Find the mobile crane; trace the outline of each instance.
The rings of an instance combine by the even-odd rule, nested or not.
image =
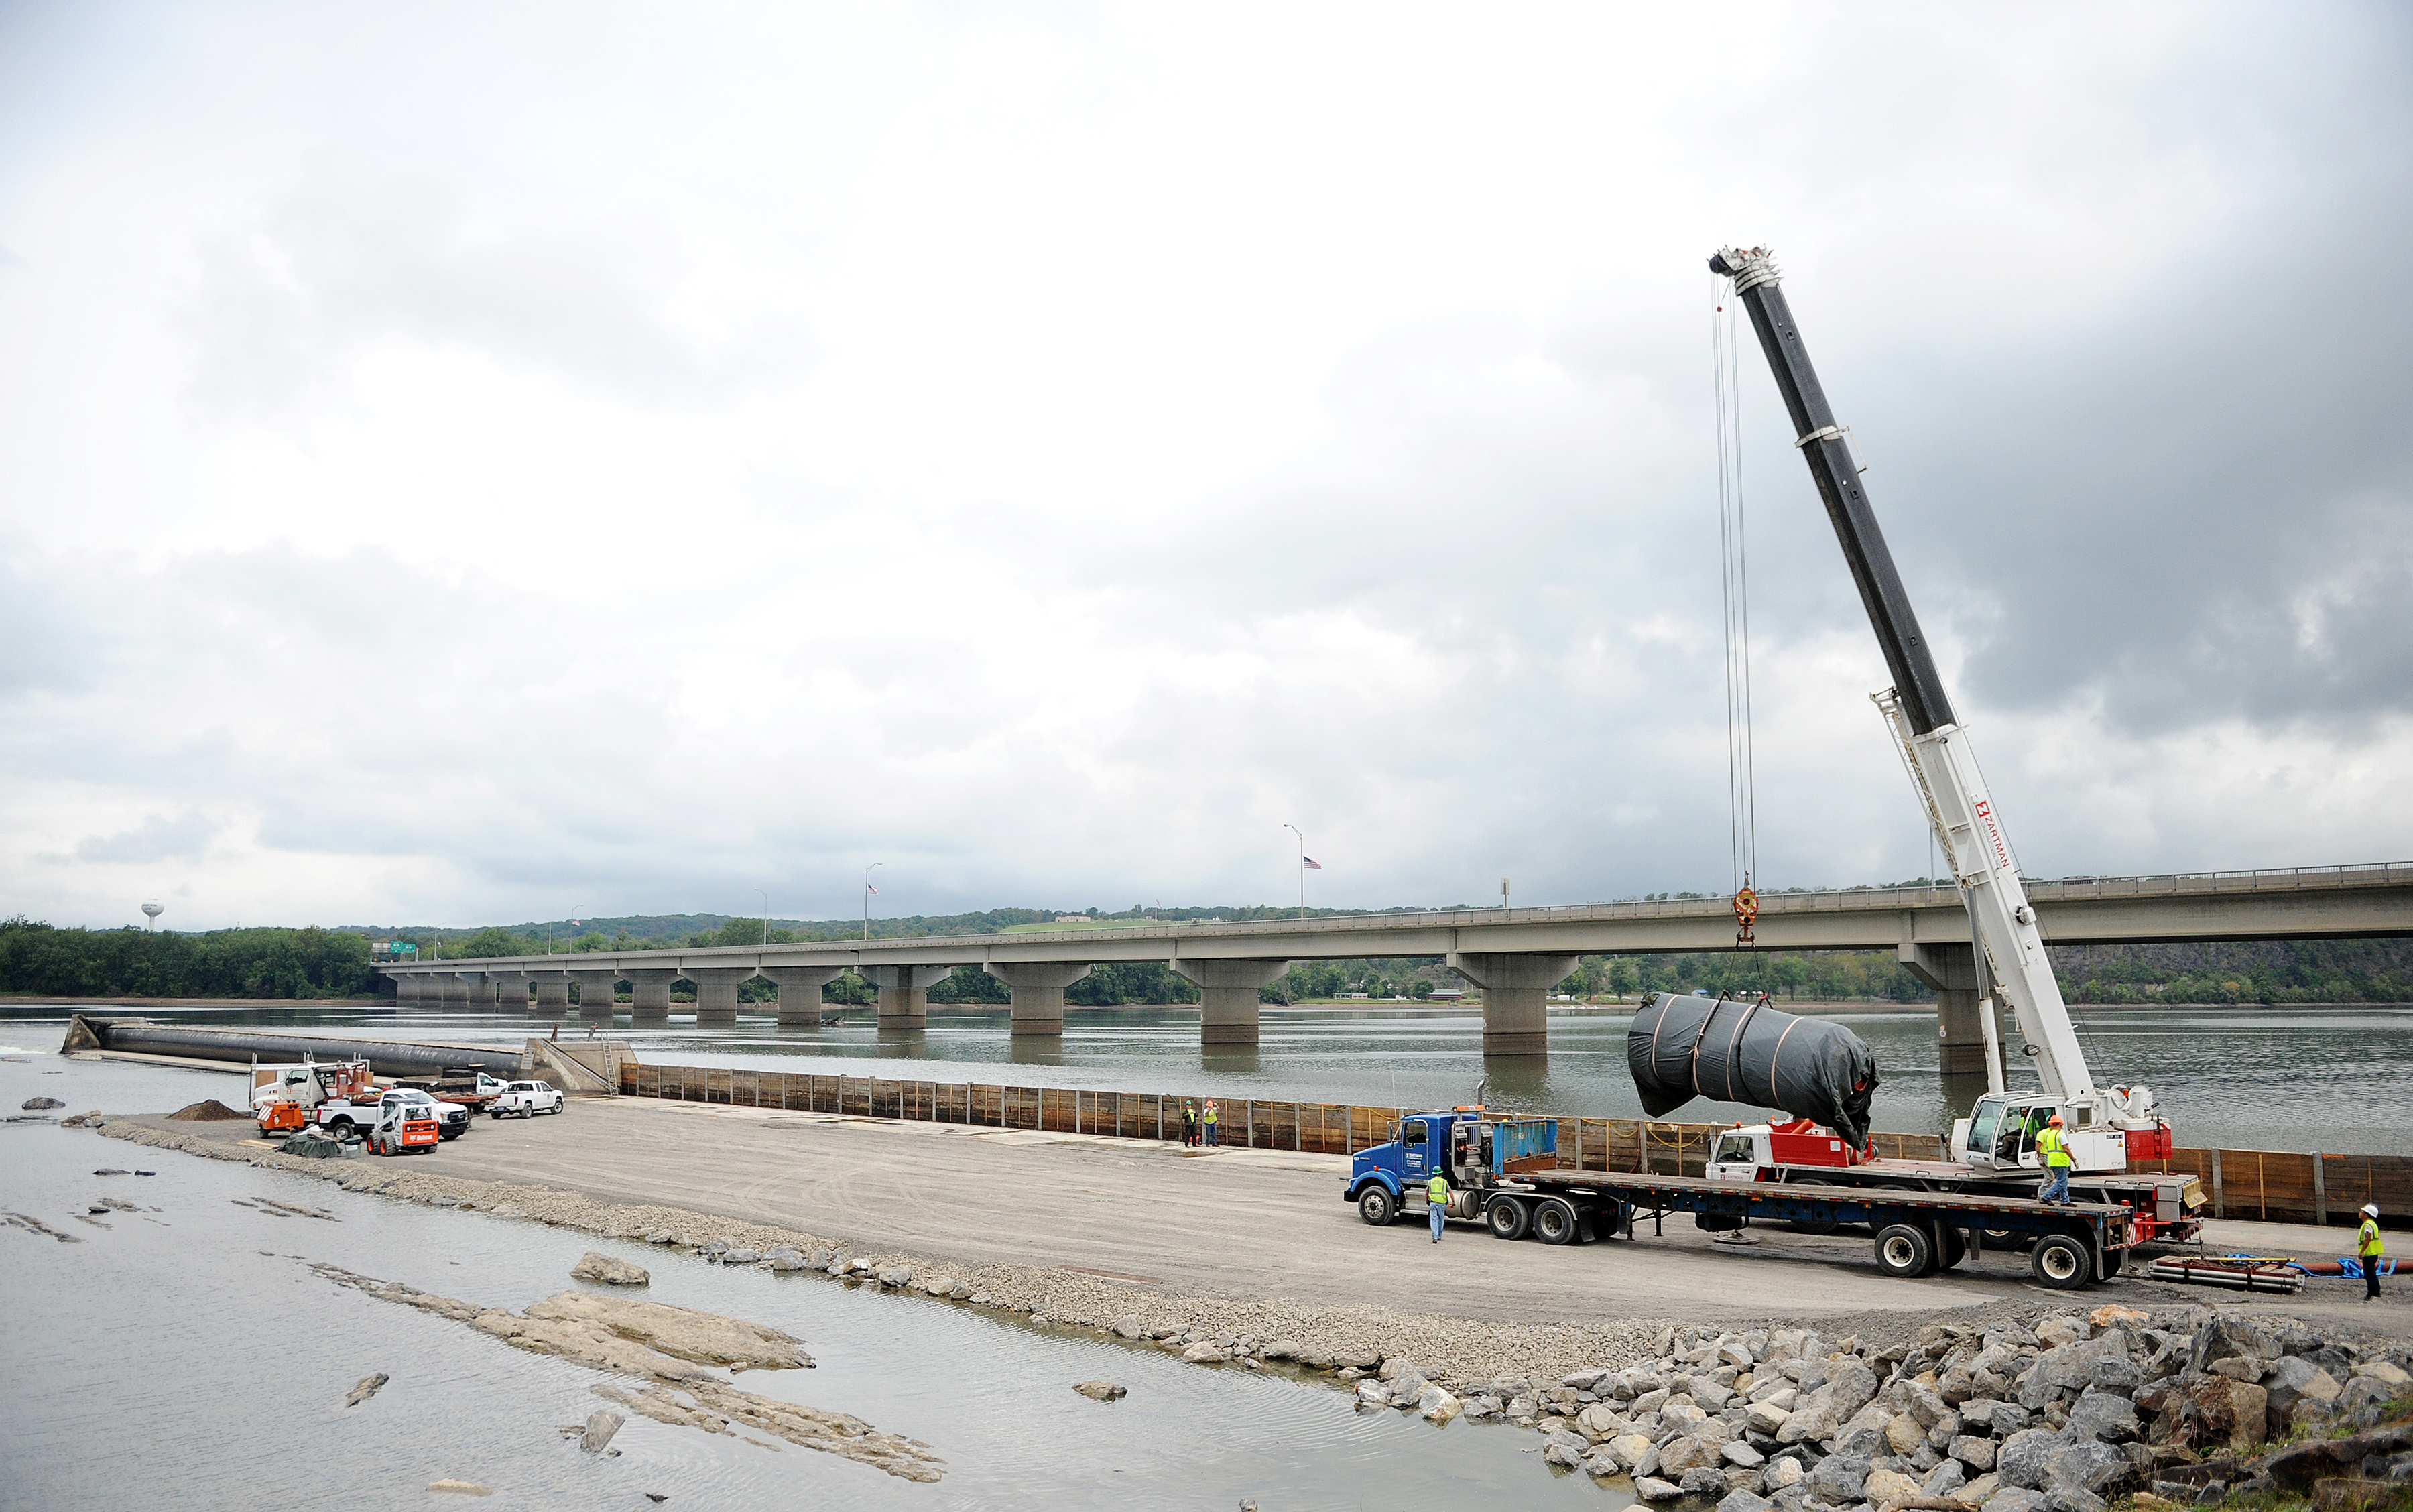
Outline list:
[[[1981,1023],[1988,1030],[1990,1091],[1951,1129],[1950,1154],[1965,1167],[2013,1174],[2035,1165],[2034,1137],[2052,1113],[2064,1118],[2066,1145],[2079,1173],[2119,1173],[2135,1160],[2168,1158],[2172,1139],[2149,1087],[2100,1088],[2093,1079],[2051,967],[2009,842],[1878,525],[1845,429],[1838,425],[1767,249],[1727,247],[1709,259],[1710,271],[1728,279],[1750,319],[1892,675],[1893,688],[1874,696],[1898,742],[1969,915],[1979,973]],[[2040,1097],[2006,1094],[1991,1035],[1994,996],[2008,1001],[2043,1089]]]

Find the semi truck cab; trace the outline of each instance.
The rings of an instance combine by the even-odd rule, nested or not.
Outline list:
[[[1517,1175],[1556,1166],[1556,1119],[1499,1116],[1481,1106],[1461,1106],[1446,1112],[1410,1114],[1393,1124],[1389,1141],[1355,1153],[1343,1193],[1369,1223],[1387,1224],[1427,1193],[1429,1179],[1437,1172],[1448,1178],[1452,1191],[1446,1216],[1467,1222],[1483,1218],[1489,1194],[1517,1185]]]

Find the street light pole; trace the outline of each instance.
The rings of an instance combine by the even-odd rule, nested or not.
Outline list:
[[[885,863],[873,863],[866,868],[864,876],[863,916],[863,925],[862,939],[866,941],[868,938],[867,916],[868,897],[871,894],[870,872]]]
[[[1282,827],[1291,830],[1296,838],[1297,845],[1298,914],[1304,918],[1304,874],[1305,867],[1303,832],[1294,825],[1285,823]]]
[[[767,892],[758,888],[758,896],[762,898],[764,910],[762,921],[762,943],[767,947]]]

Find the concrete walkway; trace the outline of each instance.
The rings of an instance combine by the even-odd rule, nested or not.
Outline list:
[[[864,1247],[969,1261],[1062,1267],[1206,1296],[1286,1298],[1308,1305],[1374,1304],[1499,1321],[1602,1323],[1647,1315],[1724,1326],[1744,1319],[1830,1320],[1845,1328],[1963,1311],[2056,1302],[2166,1307],[2194,1301],[2333,1320],[2392,1335],[2413,1336],[2413,1279],[2375,1307],[2361,1303],[2361,1282],[2315,1279],[2299,1297],[2268,1299],[2122,1279],[2080,1293],[2051,1293],[2031,1281],[2024,1253],[1988,1253],[1944,1276],[1902,1282],[1875,1269],[1867,1238],[1753,1229],[1749,1247],[1716,1241],[1679,1216],[1655,1238],[1645,1222],[1636,1237],[1565,1248],[1495,1240],[1478,1227],[1453,1223],[1443,1243],[1432,1245],[1421,1216],[1383,1230],[1368,1227],[1340,1195],[1346,1157],[1246,1149],[1197,1150],[1141,1140],[622,1098],[573,1101],[565,1115],[479,1124],[426,1160],[447,1173],[474,1178],[545,1184],[609,1201],[657,1204],[837,1237]],[[2334,1256],[2346,1249],[2349,1232],[2227,1222],[2213,1226],[2212,1249]],[[249,1124],[160,1123],[161,1128],[247,1137]]]

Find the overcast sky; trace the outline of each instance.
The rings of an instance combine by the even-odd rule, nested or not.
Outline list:
[[[1769,245],[2028,871],[2051,876],[2413,857],[2413,363],[2406,225],[2413,194],[2413,15],[2398,5],[1828,7],[188,5],[0,6],[0,913],[113,926],[155,897],[171,924],[499,921],[659,911],[851,915],[875,860],[881,912],[1287,901],[1302,827],[1317,904],[1548,902],[1730,886],[1706,255],[1723,243]],[[1868,696],[1886,672],[1756,351],[1743,364],[1763,886],[1847,884],[1925,872],[1922,819]]]

